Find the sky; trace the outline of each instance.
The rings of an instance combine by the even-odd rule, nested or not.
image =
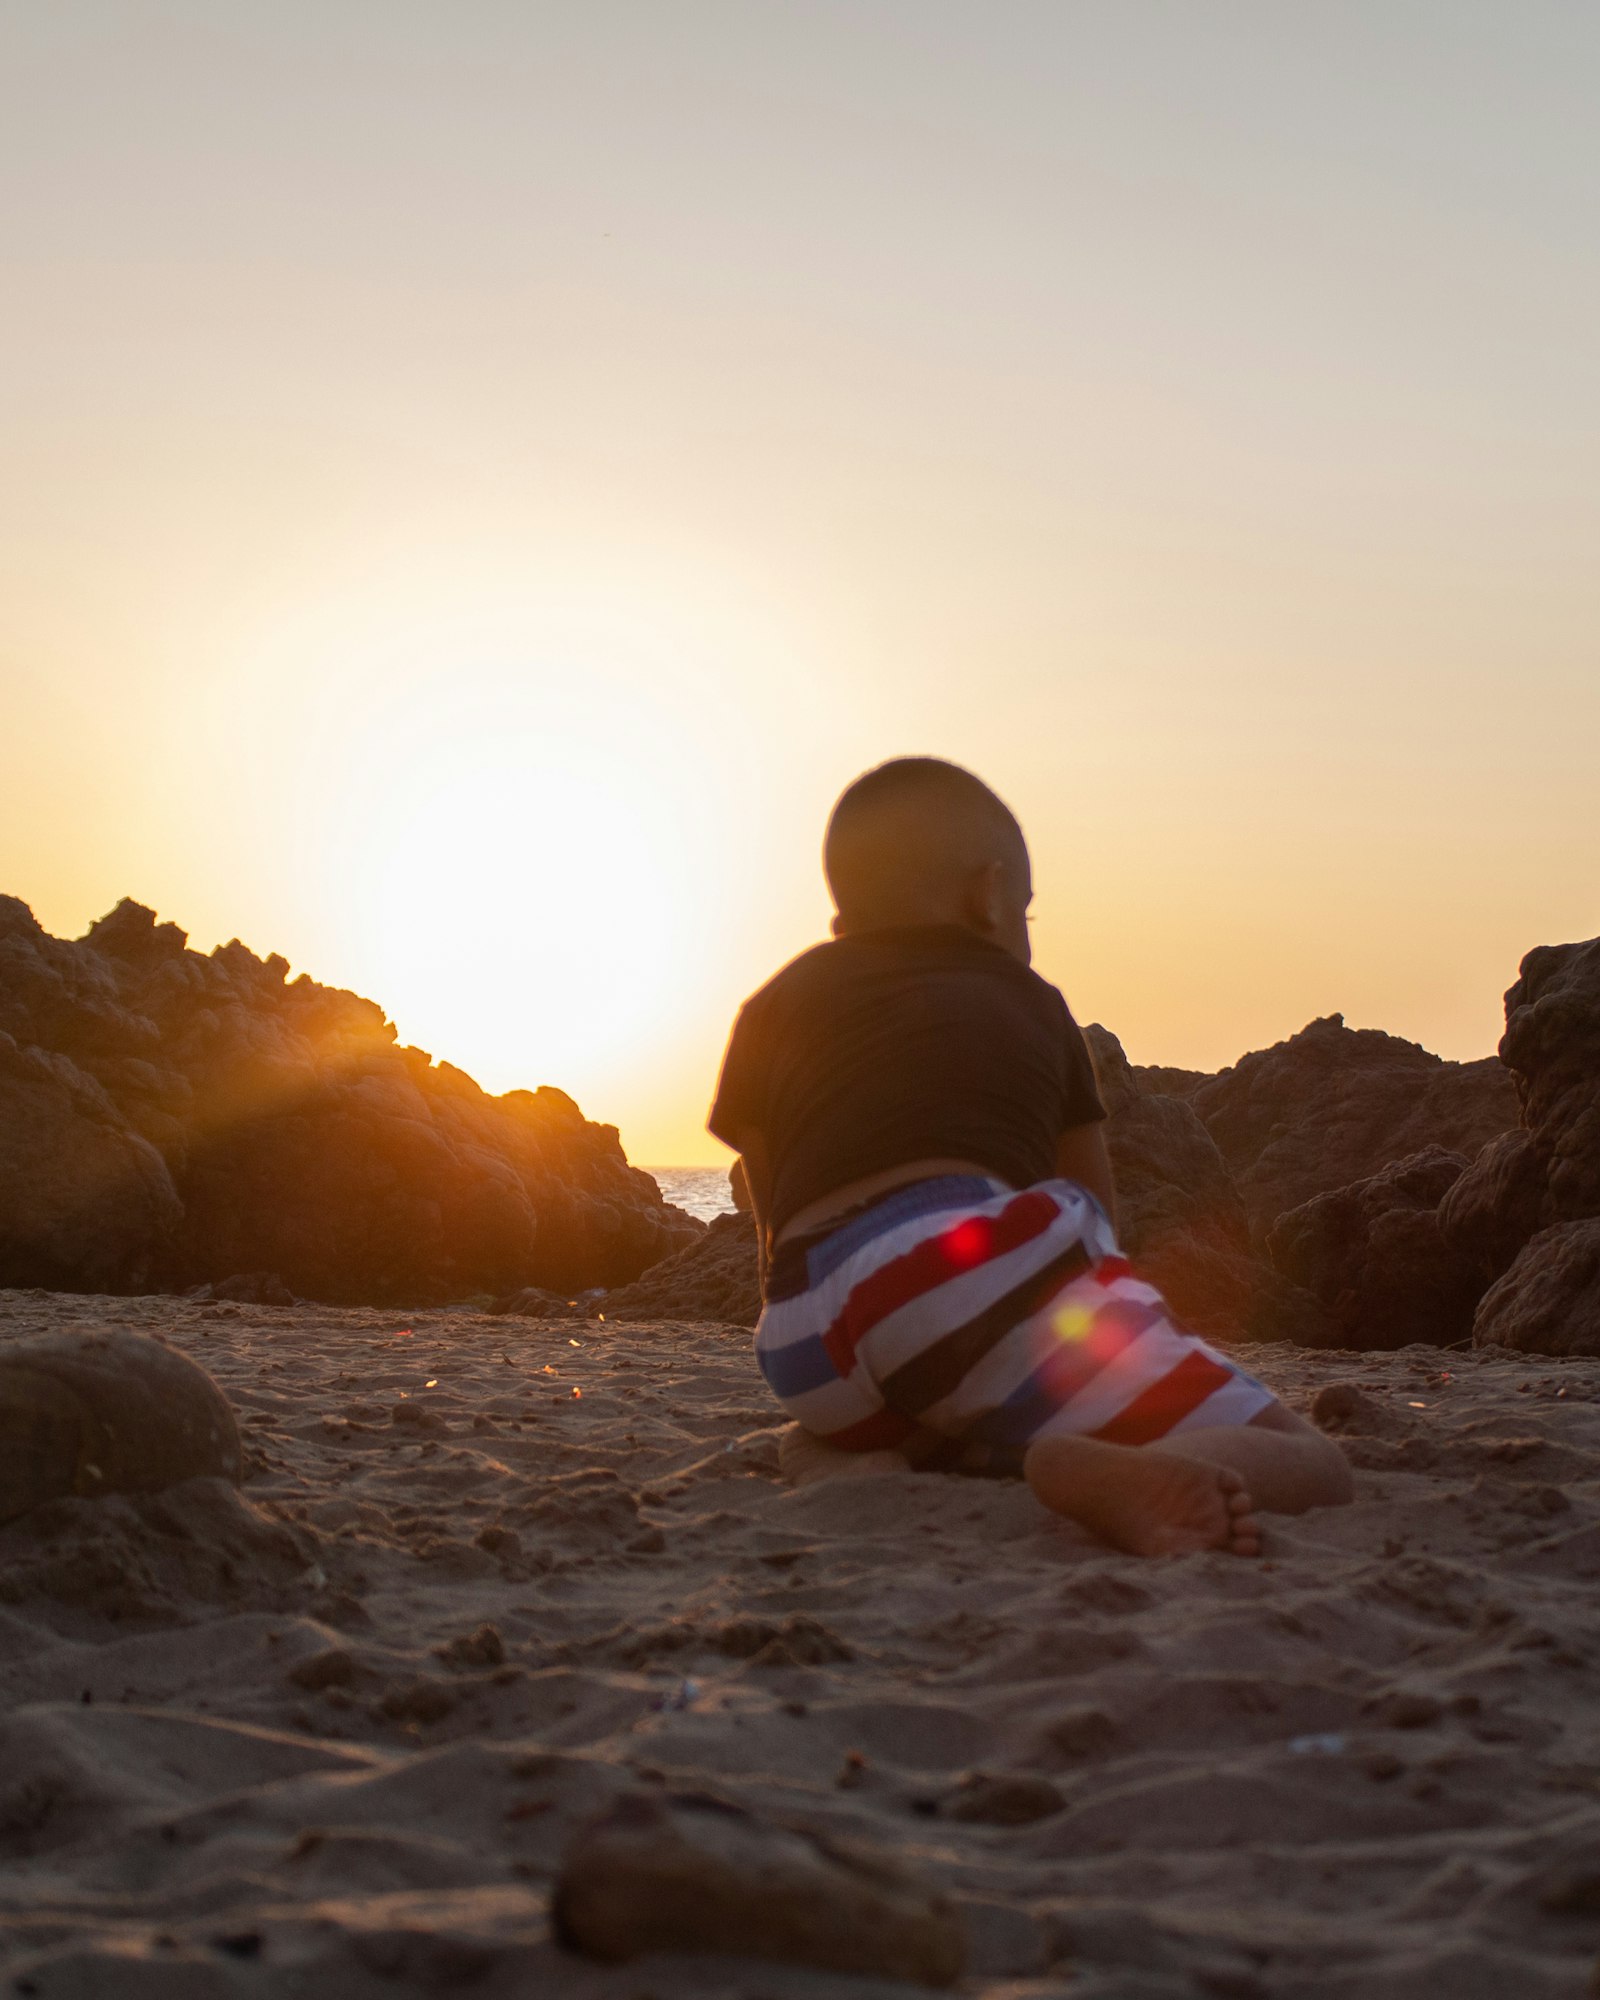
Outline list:
[[[1491,1052],[1522,952],[1600,930],[1600,120],[1600,12],[1587,0],[1208,0],[275,0],[0,4],[0,885],[68,936],[130,894],[212,946],[233,936],[381,1001],[403,1037],[498,1088],[558,1083],[647,1163],[726,1159],[702,1124],[728,1022],[742,996],[827,931],[819,843],[831,799],[862,767],[900,753],[942,754],[977,768],[1019,812],[1034,852],[1037,967],[1141,1061],[1216,1068],[1333,1010],[1461,1059]]]

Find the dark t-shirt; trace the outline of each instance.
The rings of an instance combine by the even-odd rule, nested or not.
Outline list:
[[[1084,1039],[1059,991],[1003,949],[955,925],[878,930],[837,939],[801,954],[745,1003],[734,1025],[708,1124],[714,1134],[734,1147],[752,1127],[765,1139],[772,1172],[770,1226],[775,1234],[793,1214],[849,1182],[925,1157],[961,1159],[980,1164],[1015,1187],[1053,1176],[1062,1132],[1105,1117]]]

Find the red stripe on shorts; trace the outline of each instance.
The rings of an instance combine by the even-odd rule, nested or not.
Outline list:
[[[1127,1445],[1141,1445],[1160,1438],[1233,1378],[1233,1371],[1196,1349],[1126,1406],[1117,1416],[1091,1434],[1100,1440]]]
[[[967,1216],[877,1270],[852,1289],[840,1313],[823,1337],[823,1344],[840,1376],[848,1377],[854,1365],[856,1348],[871,1329],[897,1310],[946,1283],[1017,1248],[1044,1233],[1062,1211],[1054,1198],[1040,1190],[1030,1190],[1011,1201],[996,1217]]]

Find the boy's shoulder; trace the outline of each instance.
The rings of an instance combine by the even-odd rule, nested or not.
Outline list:
[[[790,960],[745,1002],[745,1009],[763,1012],[833,989],[869,984],[880,993],[883,981],[899,973],[918,983],[943,971],[977,973],[1016,988],[1029,989],[1047,1003],[1063,1004],[1057,989],[1003,948],[957,925],[880,929],[841,936],[814,945]]]

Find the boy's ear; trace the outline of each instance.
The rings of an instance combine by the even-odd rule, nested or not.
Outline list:
[[[964,900],[964,913],[969,924],[983,936],[993,936],[1000,927],[1002,882],[1004,863],[994,860],[973,871],[968,878]]]

